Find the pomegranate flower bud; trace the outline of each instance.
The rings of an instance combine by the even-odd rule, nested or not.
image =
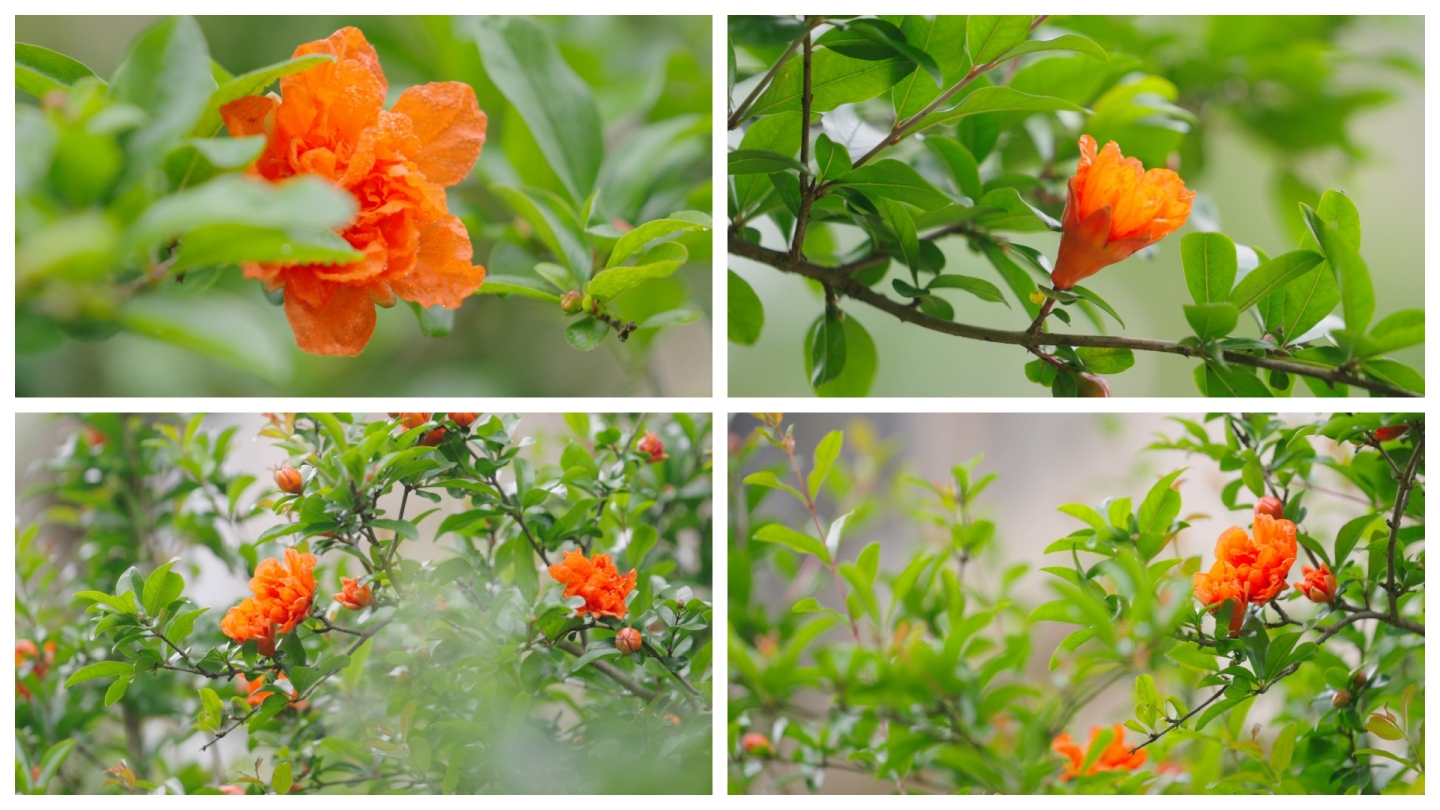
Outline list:
[[[741,747],[747,755],[758,757],[767,757],[773,755],[773,747],[770,740],[764,734],[757,732],[748,732],[741,737]]]
[[[582,310],[583,295],[578,291],[572,290],[562,294],[560,303],[563,311],[567,313],[576,313]]]
[[[1401,424],[1379,428],[1373,432],[1376,440],[1381,442],[1394,440],[1405,434],[1409,429],[1408,425]]]
[[[292,466],[284,465],[274,472],[274,477],[277,487],[286,493],[297,495],[303,493],[304,485],[302,474]]]
[[[647,455],[649,463],[658,463],[668,458],[664,451],[664,442],[653,432],[647,432],[637,444],[637,450],[641,453]]]
[[[447,413],[449,419],[460,427],[469,427],[478,417],[479,413]]]
[[[1302,567],[1302,582],[1297,586],[1298,590],[1310,600],[1317,603],[1328,604],[1333,602],[1336,594],[1337,586],[1337,581],[1326,564],[1322,563],[1319,569],[1313,569],[1309,567]]]
[[[1255,515],[1265,514],[1275,519],[1283,519],[1283,504],[1279,499],[1272,496],[1265,496],[1260,499],[1255,506],[1254,511]]]
[[[438,446],[444,440],[446,433],[445,428],[437,428],[428,432],[423,438],[419,444],[430,447]]]
[[[1339,709],[1344,708],[1350,705],[1351,701],[1351,695],[1349,691],[1343,690],[1338,690],[1332,699],[1332,707]]]
[[[634,627],[624,627],[616,634],[615,641],[616,647],[624,654],[632,654],[641,648],[642,640],[640,633]]]
[[[1077,397],[1108,398],[1111,394],[1108,384],[1103,377],[1084,372],[1075,375],[1077,386]]]

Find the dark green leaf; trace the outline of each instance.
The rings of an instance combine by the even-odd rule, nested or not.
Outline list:
[[[810,383],[813,388],[817,388],[837,378],[844,369],[846,361],[846,344],[842,314],[838,310],[829,309],[819,321],[819,328],[815,331],[809,350],[811,360]]]
[[[873,340],[853,315],[847,315],[844,322],[846,349],[845,368],[839,377],[819,387],[815,392],[822,397],[863,397],[868,395],[875,375],[878,358]],[[814,344],[815,334],[824,318],[815,320],[807,334],[805,344],[805,361],[807,378],[813,370],[813,358],[809,349]]]
[[[842,186],[860,191],[873,200],[882,198],[905,202],[927,211],[940,208],[951,203],[951,199],[935,188],[910,166],[898,160],[884,159],[851,170],[841,181]]]
[[[883,197],[875,197],[874,201],[885,223],[896,237],[901,251],[900,257],[910,269],[913,277],[921,270],[920,250],[917,232],[913,218],[905,205]]]
[[[764,311],[762,302],[747,281],[733,271],[727,271],[728,297],[727,295],[728,340],[743,345],[753,345],[758,339],[764,326]]]
[[[1029,15],[970,15],[967,24],[967,48],[973,64],[980,65],[997,59],[1008,51],[1026,40],[1030,33],[1033,17]]]
[[[569,325],[566,330],[566,340],[573,347],[581,351],[590,351],[597,347],[607,334],[609,327],[605,322],[583,315],[581,319]]]
[[[767,174],[791,170],[807,175],[811,174],[809,168],[795,159],[766,150],[740,149],[728,152],[728,173],[732,175],[755,174]]]
[[[1001,303],[1010,306],[998,288],[991,283],[982,279],[955,274],[937,276],[929,285],[929,289],[946,288],[961,289],[986,301]]]
[[[1190,233],[1181,239],[1181,254],[1187,285],[1194,301],[1198,304],[1212,303],[1231,300],[1230,292],[1237,272],[1237,258],[1235,245],[1229,237],[1221,233]],[[1243,310],[1249,305],[1241,306],[1237,303],[1237,308]]]
[[[811,68],[812,112],[827,112],[843,104],[858,103],[879,96],[916,69],[911,59],[900,55],[880,61],[868,61],[851,58],[833,50],[823,49],[813,53]],[[776,113],[801,110],[803,59],[791,59],[778,72],[770,85],[757,101],[751,111],[751,115],[766,116]]]

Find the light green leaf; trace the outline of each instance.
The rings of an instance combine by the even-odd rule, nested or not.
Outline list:
[[[609,327],[605,322],[589,316],[584,316],[579,320],[570,324],[567,328],[565,333],[567,342],[574,348],[581,351],[590,351],[598,347],[608,333]]]
[[[970,15],[967,24],[967,48],[973,64],[980,65],[995,60],[1028,38],[1033,17],[1029,15]]]
[[[1201,304],[1232,300],[1230,293],[1238,267],[1237,252],[1233,241],[1227,236],[1219,232],[1205,233],[1186,234],[1181,241],[1181,257],[1187,285],[1195,303]],[[1248,307],[1235,302],[1238,309],[1242,310]]]
[[[839,185],[859,190],[872,200],[884,198],[908,203],[927,211],[937,209],[950,204],[952,200],[933,186],[908,165],[898,160],[884,159],[851,170],[843,179]]]
[[[612,267],[599,273],[586,285],[585,292],[607,302],[626,290],[653,279],[664,278],[674,273],[688,258],[688,250],[677,242],[662,242],[647,250],[635,265]]]
[[[217,84],[210,71],[210,58],[204,36],[197,22],[192,17],[167,17],[156,23],[131,40],[115,74],[109,93],[116,100],[134,105],[148,112],[150,121],[127,136],[126,149],[130,156],[120,186],[126,187],[137,181],[161,160],[180,139],[189,135],[200,118]]]
[[[828,566],[831,562],[831,557],[826,547],[821,541],[778,523],[770,523],[757,530],[754,537],[757,541],[783,545],[799,552],[812,555],[817,557]]]
[[[812,498],[817,496],[843,446],[844,434],[840,431],[830,431],[817,445],[814,451],[812,469],[807,478],[807,485]]]
[[[500,196],[511,208],[531,225],[537,237],[545,247],[579,279],[588,278],[592,270],[592,258],[577,225],[560,200],[545,200],[548,193],[541,189],[515,187],[499,184],[491,184],[490,189]]]
[[[53,90],[70,88],[78,79],[95,76],[93,72],[84,64],[67,56],[39,46],[16,42],[16,88],[35,96],[40,97]]]
[[[670,218],[651,221],[640,225],[622,236],[612,250],[606,265],[607,269],[623,263],[627,258],[649,242],[676,232],[687,231],[710,230],[709,218],[705,216],[704,220]]]
[[[731,269],[727,274],[728,293],[727,297],[728,339],[732,342],[742,345],[753,345],[758,339],[764,326],[764,313],[763,304],[749,283]]]
[[[1183,307],[1186,318],[1202,342],[1207,342],[1229,334],[1237,325],[1239,312],[1235,305],[1227,301],[1215,303],[1187,305]]]
[[[289,379],[292,369],[286,343],[292,339],[285,331],[229,297],[211,294],[202,299],[183,300],[167,296],[138,296],[130,300],[120,311],[118,320],[122,327],[136,334],[173,344],[192,352],[225,362],[275,384],[282,384]]]
[[[1104,62],[1109,62],[1108,54],[1100,45],[1085,37],[1073,34],[1065,34],[1048,40],[1032,40],[1026,41],[1006,51],[1000,61],[1007,61],[1033,52],[1061,50],[1077,52]]]
[[[915,70],[915,63],[901,55],[878,61],[867,61],[848,57],[836,51],[821,49],[813,54],[811,67],[812,113],[828,112],[843,104],[857,103],[871,99],[885,92]],[[801,110],[803,59],[791,59],[779,70],[771,84],[752,107],[751,116],[764,116]]]
[[[65,682],[64,687],[68,688],[82,682],[96,678],[116,676],[129,676],[134,674],[136,668],[131,663],[116,661],[103,661],[84,666],[71,675]]]
[[[981,87],[965,96],[959,105],[951,109],[934,113],[922,121],[919,129],[925,129],[936,125],[953,121],[966,116],[989,112],[1010,111],[1028,111],[1033,112],[1066,111],[1085,113],[1090,112],[1079,105],[1058,97],[1033,95],[1005,86]]]
[[[1257,267],[1242,279],[1229,294],[1228,299],[1241,311],[1245,310],[1298,279],[1324,260],[1320,254],[1307,250],[1296,250],[1281,255]]]
[[[561,298],[554,293],[539,280],[523,276],[495,275],[487,275],[477,294],[518,295],[558,304]]]

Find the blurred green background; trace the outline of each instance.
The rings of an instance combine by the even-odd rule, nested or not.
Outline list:
[[[446,338],[426,339],[406,305],[380,311],[374,338],[356,358],[311,357],[297,349],[281,307],[268,304],[258,282],[244,280],[236,267],[206,293],[272,326],[290,372],[269,381],[163,343],[126,333],[95,343],[68,342],[16,355],[16,393],[20,396],[144,396],[371,395],[515,396],[632,395],[705,396],[711,389],[710,325],[712,240],[708,232],[681,239],[691,258],[674,277],[633,292],[653,300],[628,302],[638,310],[692,303],[708,313],[701,322],[637,335],[625,346],[610,338],[592,353],[573,350],[564,339],[565,317],[556,307],[531,299],[473,296],[457,313],[453,332]],[[517,173],[504,154],[516,133],[507,138],[507,103],[485,75],[476,46],[446,17],[311,16],[303,17],[198,17],[214,60],[236,74],[288,58],[297,45],[325,37],[347,24],[359,27],[376,48],[390,84],[390,104],[410,84],[457,79],[472,84],[489,119],[487,141],[472,179],[449,190],[450,210],[464,219],[475,243],[475,261],[493,274],[530,273],[536,259],[502,240],[514,215],[483,187],[488,182],[515,182]],[[689,115],[707,123],[711,112],[711,18],[707,16],[555,17],[538,20],[558,43],[568,64],[590,85],[596,97],[609,153],[638,139],[632,138],[645,124]],[[85,17],[16,16],[16,40],[49,48],[84,62],[101,77],[111,76],[130,38],[157,19],[149,16]],[[665,154],[627,155],[627,182],[650,193],[666,210],[711,210],[710,136],[706,134],[680,140]],[[682,182],[686,191],[682,199],[664,191]],[[17,92],[17,104],[36,104],[36,98]]]
[[[1374,280],[1377,318],[1424,303],[1424,23],[1421,17],[1271,18],[1270,27],[1286,35],[1280,43],[1263,35],[1260,21],[1185,17],[1102,18],[1052,18],[1050,25],[1085,34],[1111,51],[1144,56],[1147,70],[1172,79],[1181,90],[1180,105],[1200,115],[1202,125],[1186,138],[1180,172],[1188,187],[1212,199],[1216,227],[1239,243],[1257,246],[1274,256],[1297,247],[1298,212],[1291,189],[1282,209],[1279,182],[1286,167],[1314,190],[1339,189],[1352,196],[1362,219],[1362,252]],[[845,307],[873,336],[880,362],[870,396],[1050,396],[1050,391],[1026,380],[1022,365],[1031,358],[1022,348],[960,339],[911,326],[859,303]],[[814,396],[806,381],[803,352],[805,331],[824,308],[819,289],[800,278],[730,255],[729,267],[749,281],[765,305],[765,328],[755,346],[729,345],[729,385],[732,396]],[[1108,268],[1086,283],[1119,311],[1128,329],[1109,323],[1110,334],[1176,340],[1190,333],[1180,308],[1189,301],[1179,257],[1180,237],[1192,231],[1203,206],[1198,205],[1189,225],[1159,244],[1155,260],[1135,257]],[[1196,396],[1192,360],[1137,351],[1133,369],[1107,378],[1115,396]],[[959,322],[1008,329],[1024,328],[1024,314],[959,295],[949,297]],[[948,270],[1001,282],[988,262],[954,239],[941,241]],[[1054,259],[1059,234],[1013,234]],[[1309,94],[1330,98],[1334,103],[1294,105],[1287,119],[1263,114]],[[1423,346],[1395,352],[1393,358],[1423,369]],[[1253,318],[1245,315],[1237,336],[1259,336]],[[1203,167],[1196,168],[1192,142],[1203,138]],[[781,235],[766,221],[765,244],[778,245]],[[736,85],[736,99],[745,97],[753,80]],[[1187,88],[1204,88],[1203,102],[1187,96]],[[742,132],[729,132],[729,147],[736,148]],[[1094,326],[1081,319],[1075,331],[1093,332]]]

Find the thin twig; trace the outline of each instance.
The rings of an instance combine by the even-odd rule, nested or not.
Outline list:
[[[606,661],[600,660],[593,660],[589,665],[616,682],[636,696],[648,702],[659,696],[659,692],[642,685]],[[577,658],[584,655],[584,651],[573,643],[566,641],[559,641],[553,646]]]
[[[1193,357],[1198,353],[1191,347],[1171,341],[1098,335],[1046,333],[1037,334],[976,326],[937,318],[906,306],[872,290],[836,268],[825,267],[802,261],[790,264],[787,254],[760,246],[731,236],[728,243],[730,253],[769,265],[780,270],[816,280],[852,298],[895,316],[901,320],[938,332],[964,338],[1025,347],[1032,346],[1061,345],[1077,347],[1123,348]],[[1305,365],[1299,362],[1268,357],[1260,357],[1225,351],[1222,357],[1230,363],[1274,370],[1319,379],[1332,384],[1344,384],[1394,397],[1416,397],[1413,393],[1397,387],[1363,378],[1338,368]]]
[[[730,116],[727,123],[727,129],[732,130],[739,126],[744,120],[750,109],[761,94],[771,83],[774,78],[796,48],[809,37],[813,26],[807,26],[805,34],[791,42],[784,52],[742,103]]]
[[[1423,454],[1424,440],[1423,423],[1415,428],[1419,436],[1413,448],[1411,457],[1404,473],[1397,482],[1397,492],[1390,527],[1387,556],[1387,579],[1386,588],[1388,595],[1389,614],[1392,621],[1398,621],[1400,617],[1398,603],[1399,594],[1395,580],[1395,561],[1400,525],[1408,504],[1410,494],[1413,488],[1419,461]]]

